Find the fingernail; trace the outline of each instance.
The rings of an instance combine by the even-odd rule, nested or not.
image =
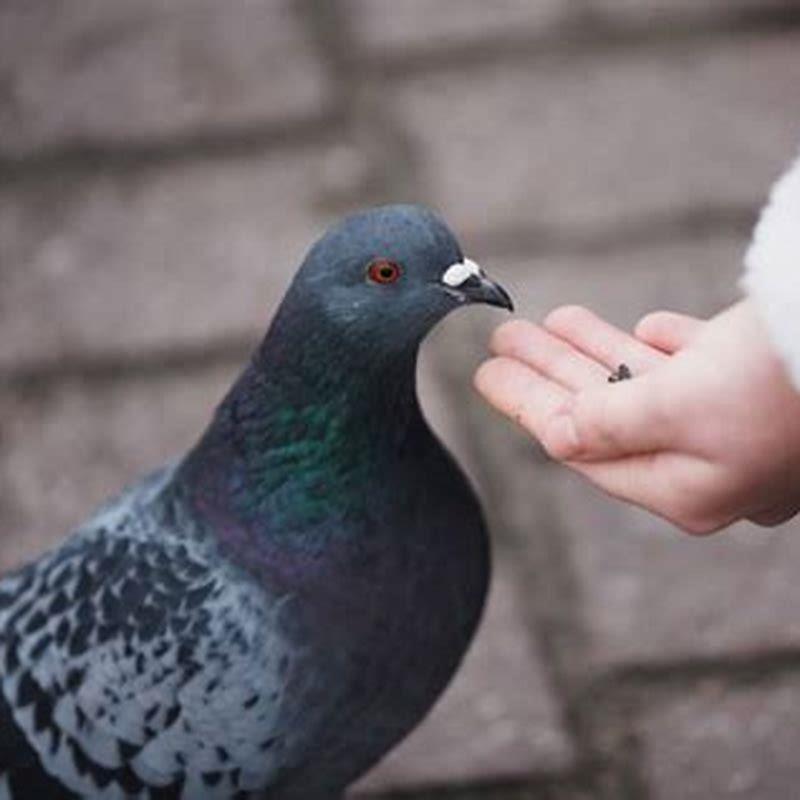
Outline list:
[[[577,431],[573,417],[569,414],[561,414],[554,418],[547,427],[545,436],[547,448],[555,458],[563,458],[573,455],[579,450],[579,443]]]

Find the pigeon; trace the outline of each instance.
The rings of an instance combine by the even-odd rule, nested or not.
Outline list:
[[[0,798],[144,798],[312,800],[336,798],[421,721],[457,669],[481,616],[489,575],[489,547],[481,509],[467,478],[428,427],[416,398],[415,369],[420,340],[451,310],[476,302],[512,309],[508,293],[464,255],[452,233],[434,212],[419,206],[395,204],[355,213],[331,228],[307,253],[264,337],[197,442],[182,458],[145,477],[102,506],[59,547],[0,579]]]

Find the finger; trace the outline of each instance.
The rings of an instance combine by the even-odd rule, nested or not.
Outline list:
[[[685,347],[693,340],[704,325],[705,321],[695,317],[674,312],[664,311],[649,313],[639,321],[634,330],[635,336],[645,343],[666,353],[671,354]]]
[[[492,337],[490,347],[495,354],[518,359],[532,367],[543,376],[568,389],[575,390],[592,386],[602,385],[607,379],[608,371],[596,362],[588,358],[559,337],[552,334],[536,324],[523,320],[514,320],[498,327]]]
[[[651,452],[674,445],[676,441],[671,422],[662,411],[661,398],[646,375],[638,381],[626,381],[573,394],[516,360],[499,356],[483,364],[476,373],[475,384],[479,392],[497,409],[520,424],[540,440],[550,455],[559,460],[602,461]]]
[[[476,372],[474,382],[476,389],[491,405],[527,430],[530,434],[539,438],[548,419],[552,418],[567,401],[570,396],[566,390],[547,380],[520,362],[509,358],[499,357],[483,363]]]
[[[647,372],[666,358],[664,354],[598,317],[592,312],[580,306],[565,306],[555,310],[548,315],[543,323],[545,328],[563,339],[589,357],[599,362],[612,371],[624,363],[630,368],[634,376]]]

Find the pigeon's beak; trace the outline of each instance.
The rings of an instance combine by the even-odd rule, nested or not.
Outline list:
[[[453,296],[458,298],[461,302],[490,304],[513,311],[513,304],[509,295],[502,286],[488,278],[484,272],[476,262],[466,259],[453,264],[442,274],[441,281],[446,290]]]

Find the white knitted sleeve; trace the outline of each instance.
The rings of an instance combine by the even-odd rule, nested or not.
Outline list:
[[[800,392],[800,158],[774,186],[769,201],[762,212],[745,259],[745,273],[742,279],[742,285],[755,302],[775,347],[784,360],[795,386]]]

